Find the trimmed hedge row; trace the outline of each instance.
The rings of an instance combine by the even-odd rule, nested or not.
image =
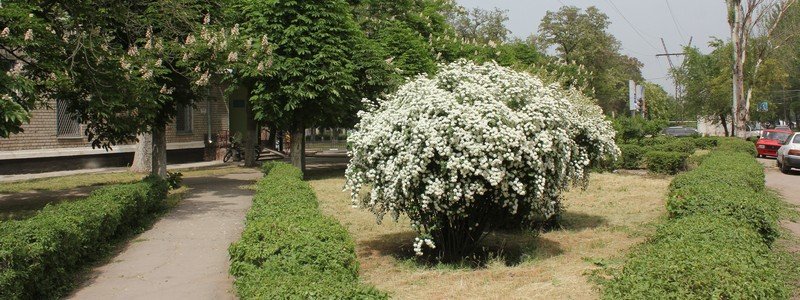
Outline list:
[[[748,228],[739,226],[739,222],[732,218],[700,214],[678,219],[669,222],[659,228],[655,236],[631,255],[621,273],[613,279],[607,282],[603,294],[603,299],[785,299],[791,296],[790,287],[786,284],[778,270],[778,259],[765,244],[761,243],[757,234]]]
[[[763,168],[755,159],[750,150],[753,145],[745,141],[721,139],[717,150],[712,152],[705,157],[697,169],[676,176],[671,184],[667,206],[670,219],[656,231],[656,235],[631,254],[623,269],[612,279],[606,282],[603,298],[612,299],[785,299],[791,296],[791,287],[785,274],[781,270],[781,258],[770,250],[770,246],[779,234],[780,201],[765,190]],[[744,142],[751,147],[743,147]]]
[[[648,171],[660,174],[675,174],[686,169],[686,162],[689,156],[689,154],[682,152],[649,151],[645,155],[644,160],[647,166]]]
[[[257,191],[246,219],[246,226],[240,240],[232,244],[229,250],[231,258],[231,274],[236,277],[235,284],[239,296],[243,299],[306,299],[313,298],[336,299],[385,299],[387,295],[370,286],[359,283],[358,266],[352,239],[346,229],[334,219],[323,215],[319,210],[316,195],[309,185],[302,180],[302,173],[290,165],[279,163],[265,165],[266,176],[257,183]]]
[[[652,172],[664,174],[675,174],[688,168],[689,164],[689,159],[697,149],[711,150],[715,149],[723,151],[741,152],[755,155],[756,151],[754,146],[750,143],[736,138],[708,137],[683,137],[679,138],[664,136],[642,139],[636,144],[620,144],[621,157],[616,163],[616,168],[631,169],[639,169],[643,166]],[[692,165],[705,158],[698,157],[691,160]],[[685,158],[679,154],[687,154]]]
[[[168,191],[166,182],[157,178],[147,178],[138,183],[111,186],[94,191],[88,198],[54,205],[49,205],[33,217],[23,220],[0,222],[0,299],[51,299],[60,297],[69,292],[74,283],[74,273],[96,259],[108,254],[114,241],[139,228],[157,212],[161,210]]]

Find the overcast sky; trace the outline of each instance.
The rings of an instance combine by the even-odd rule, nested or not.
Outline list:
[[[669,64],[665,57],[656,58],[655,54],[664,52],[659,38],[664,38],[668,51],[679,52],[682,46],[688,43],[690,37],[693,37],[693,45],[697,45],[705,53],[709,52],[708,43],[712,37],[729,39],[729,30],[726,19],[726,8],[723,0],[597,0],[593,1],[583,0],[456,0],[460,4],[468,8],[477,7],[488,9],[495,7],[508,10],[509,20],[507,26],[514,36],[524,38],[537,31],[539,23],[547,11],[557,11],[562,5],[570,5],[585,8],[589,6],[595,6],[610,17],[609,32],[622,42],[622,53],[637,58],[644,64],[643,75],[646,79],[664,86],[670,94],[674,94],[673,85],[667,75]],[[674,58],[673,63],[679,63],[681,58]]]

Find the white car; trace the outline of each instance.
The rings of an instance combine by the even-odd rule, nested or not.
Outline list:
[[[777,165],[783,173],[788,173],[793,168],[800,168],[800,133],[795,133],[789,137],[777,151]]]

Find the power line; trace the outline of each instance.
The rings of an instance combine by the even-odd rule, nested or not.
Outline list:
[[[681,39],[685,41],[685,37],[682,32],[681,28],[678,23],[670,4],[668,0],[665,0],[665,2],[667,6],[672,19],[678,33],[681,38]]]
[[[653,50],[658,51],[660,51],[650,42],[644,36],[627,18],[611,0],[606,0],[612,7],[626,22],[642,40],[648,44]]]

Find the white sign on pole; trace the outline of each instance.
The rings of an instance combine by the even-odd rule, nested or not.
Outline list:
[[[636,102],[637,99],[636,94],[636,84],[633,80],[629,80],[629,110],[633,111],[637,110],[637,106],[638,106]]]

